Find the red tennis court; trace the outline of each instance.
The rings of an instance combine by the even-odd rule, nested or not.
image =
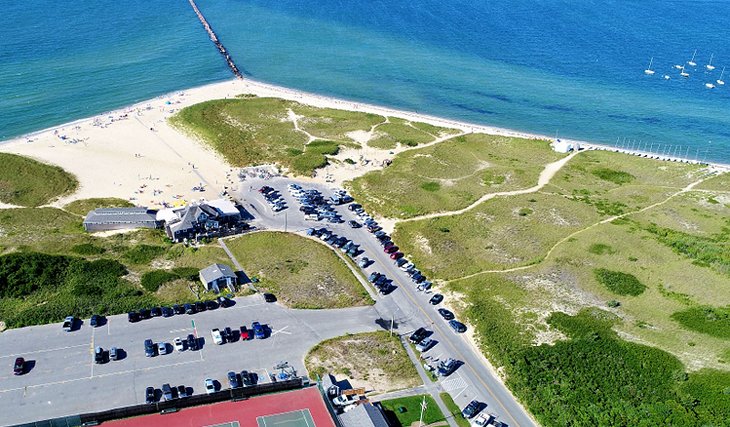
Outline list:
[[[104,425],[119,427],[174,426],[205,427],[213,426],[230,427],[243,426],[247,427],[252,426],[269,427],[276,425],[283,427],[335,427],[330,415],[327,410],[317,387],[309,387],[304,389],[256,397],[247,400],[236,402],[226,402],[182,409],[178,412],[164,415],[156,414],[126,419],[105,422]]]

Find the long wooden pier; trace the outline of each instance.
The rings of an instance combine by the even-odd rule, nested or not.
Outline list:
[[[189,3],[206,31],[208,33],[211,40],[224,58],[228,66],[234,75],[239,79],[243,79],[242,75],[232,58],[225,47],[218,38],[216,34],[196,4],[194,0],[189,0]]]

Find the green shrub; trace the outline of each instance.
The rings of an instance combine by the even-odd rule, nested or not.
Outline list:
[[[105,249],[90,243],[82,243],[84,244],[79,244],[72,247],[71,250],[73,252],[80,255],[100,255],[104,253]]]
[[[683,326],[689,329],[723,339],[730,339],[730,306],[724,307],[697,306],[672,314],[671,318],[679,323]]]
[[[65,280],[66,271],[72,259],[70,257],[50,255],[38,253],[13,253],[0,257],[0,297],[10,297],[17,298],[26,296],[46,287],[57,286]]]
[[[615,253],[615,251],[610,245],[599,243],[595,243],[590,246],[588,250],[590,253],[598,255],[611,254]]]
[[[725,227],[722,232],[711,237],[701,236],[697,236],[667,228],[658,227],[655,223],[644,228],[650,233],[660,242],[671,248],[675,252],[683,255],[695,261],[697,265],[711,267],[723,274],[730,276],[730,251],[728,248],[728,241],[730,241],[730,227]]]
[[[432,192],[438,191],[441,187],[439,183],[431,181],[432,182],[425,182],[420,186],[423,190],[427,191]]]
[[[619,295],[637,296],[643,293],[646,287],[634,276],[630,274],[621,272],[608,270],[603,268],[594,269],[594,274],[597,281],[612,292]]]
[[[154,259],[165,253],[165,247],[141,244],[126,250],[123,255],[123,258],[129,262],[135,264],[148,264]]]
[[[169,272],[165,270],[152,270],[144,273],[141,278],[141,283],[142,287],[151,292],[156,292],[162,284],[169,282],[178,278],[176,274]]]
[[[323,140],[316,140],[311,142],[305,146],[305,151],[315,153],[322,155],[334,155],[338,154],[339,150],[339,144],[335,142],[331,141]]]
[[[598,168],[591,171],[592,174],[603,180],[611,182],[620,185],[633,181],[635,178],[634,176],[626,172],[611,169],[607,168]]]

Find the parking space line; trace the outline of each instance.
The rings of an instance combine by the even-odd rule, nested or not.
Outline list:
[[[287,335],[291,335],[291,332],[285,330],[290,326],[288,325],[280,329],[272,332],[269,336],[273,336],[279,333],[285,334]]]
[[[80,344],[78,345],[68,346],[56,348],[39,350],[32,351],[21,353],[0,356],[0,358],[9,358],[29,355],[34,354],[64,350],[68,349],[82,347],[84,347],[88,344]]]
[[[108,335],[111,335],[110,330],[110,321],[111,320],[107,319],[107,329]]]

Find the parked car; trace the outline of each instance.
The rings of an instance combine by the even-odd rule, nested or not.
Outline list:
[[[271,293],[264,293],[263,295],[265,302],[272,303],[277,301],[277,299],[275,295]]]
[[[158,342],[157,345],[158,354],[163,355],[167,354],[168,353],[167,344],[164,342]]]
[[[198,348],[197,340],[193,334],[189,334],[187,337],[187,348],[192,351],[196,351]]]
[[[73,330],[75,325],[76,320],[74,316],[67,316],[64,320],[62,327],[64,331],[69,332]]]
[[[228,377],[229,384],[231,389],[234,389],[242,387],[241,383],[238,376],[235,372],[232,371],[227,373]]]
[[[381,275],[381,273],[377,272],[372,272],[368,277],[368,281],[372,283],[374,283]]]
[[[424,352],[427,351],[436,344],[436,343],[437,342],[429,337],[425,337],[421,342],[416,345],[416,349],[420,352]]]
[[[185,307],[181,306],[182,305],[174,304],[172,308],[174,313],[178,315],[183,314],[185,314],[186,310]],[[187,307],[187,304],[186,305]]]
[[[246,341],[251,339],[252,337],[251,331],[250,331],[245,325],[240,327],[240,337],[241,341]]]
[[[214,328],[211,332],[213,340],[215,344],[220,345],[224,344],[224,341],[221,333],[219,329],[218,328]]]
[[[348,210],[353,211],[357,210],[358,209],[363,207],[359,204],[355,203],[348,205]]]
[[[449,320],[449,325],[454,331],[458,333],[462,333],[466,331],[466,326],[462,323],[456,320]]]
[[[437,305],[441,302],[442,302],[444,298],[443,295],[439,294],[434,294],[429,301],[430,304],[433,305]]]
[[[493,414],[486,414],[482,412],[477,415],[477,417],[472,420],[472,424],[475,426],[480,427],[485,427],[491,423],[495,421],[496,416]],[[490,424],[493,425],[495,424]]]
[[[218,304],[216,301],[210,300],[205,301],[206,310],[214,310],[218,308]]]
[[[177,385],[177,390],[178,398],[182,398],[189,397],[189,394],[186,387],[183,385],[179,385],[178,387]]]
[[[472,418],[478,413],[481,408],[481,403],[476,400],[472,400],[462,411],[462,415],[463,417],[468,419]]]
[[[156,398],[155,388],[153,387],[147,387],[145,393],[145,400],[147,404],[151,404],[155,402]]]
[[[429,331],[424,328],[425,327],[420,327],[410,335],[409,339],[413,344],[417,344],[419,343],[425,338],[429,335]]]
[[[446,320],[451,320],[455,318],[454,313],[444,308],[440,308],[437,310],[441,317]]]
[[[94,348],[94,361],[97,365],[98,364],[104,363],[105,359],[105,353],[102,347],[98,346]]]
[[[266,333],[264,327],[258,322],[253,322],[252,324],[252,328],[254,332],[254,337],[257,339],[263,339],[266,337]]]
[[[159,307],[152,307],[154,308],[150,309],[150,316],[154,318],[154,317],[158,317],[162,315],[162,309]]]
[[[144,341],[145,351],[145,356],[148,357],[154,357],[156,353],[155,351],[155,347],[153,342],[151,339],[147,339]]]
[[[192,304],[185,304],[184,306],[184,310],[186,314],[190,315],[195,314],[195,306]]]
[[[355,229],[363,227],[362,226],[361,224],[354,220],[350,220],[349,222],[348,220],[348,224],[351,228]]]
[[[204,384],[206,391],[207,394],[211,394],[215,392],[216,390],[215,384],[213,380],[209,378],[208,378],[204,380]]]
[[[231,342],[235,339],[234,338],[233,332],[230,327],[225,327],[223,331],[222,332],[223,337],[226,342]]]
[[[200,301],[199,301],[195,303],[195,312],[202,312],[207,310],[206,304],[204,302]]]
[[[93,314],[90,319],[90,326],[95,327],[100,326],[102,322],[101,323],[101,318],[99,315]]]
[[[120,354],[119,349],[115,347],[111,347],[109,351],[109,356],[110,360],[115,361],[117,361],[119,358]]]
[[[23,357],[17,357],[15,360],[13,367],[13,371],[14,375],[23,375],[25,372],[25,361]]]
[[[358,266],[361,268],[365,268],[369,265],[371,261],[369,258],[365,257],[364,257],[358,262]]]
[[[383,244],[384,252],[387,252],[391,247],[395,246],[394,242],[390,241],[387,241],[387,242]]]
[[[458,366],[458,362],[455,359],[450,358],[440,361],[437,366],[437,374],[440,376],[447,376],[454,372]]]
[[[163,384],[161,389],[162,391],[162,395],[165,401],[169,401],[174,399],[173,392],[172,394],[172,389],[169,383],[164,383],[166,384]]]
[[[170,317],[174,315],[174,312],[172,308],[168,307],[162,307],[161,309],[162,313],[162,317],[166,317],[164,318]]]
[[[139,313],[135,311],[130,311],[132,312],[128,312],[128,322],[133,323],[137,322],[140,320]]]
[[[225,308],[232,306],[232,301],[225,297],[221,296],[220,295],[217,299],[217,301],[220,306],[220,307]]]
[[[405,255],[401,252],[395,252],[390,254],[390,259],[395,260],[396,260],[403,257]]]
[[[176,350],[176,351],[181,352],[185,350],[184,344],[180,337],[176,337],[174,340],[174,346]]]

